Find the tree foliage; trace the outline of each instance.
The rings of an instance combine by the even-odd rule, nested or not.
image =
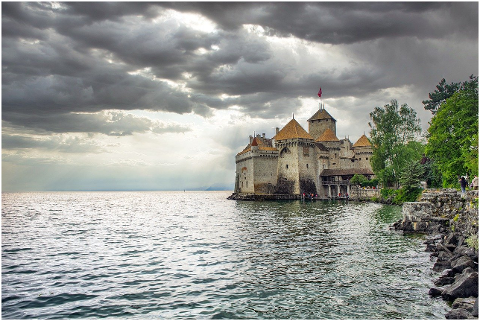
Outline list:
[[[444,187],[453,186],[457,186],[458,176],[463,175],[467,175],[471,177],[478,174],[478,81],[474,82],[470,82],[459,91],[445,101],[432,119],[428,131],[428,142],[426,148],[427,155],[434,160],[436,166],[441,173]]]
[[[478,88],[478,77],[471,75],[469,80],[462,83],[453,83],[447,84],[445,79],[443,78],[436,87],[437,89],[430,93],[429,94],[429,100],[422,101],[425,109],[431,111],[434,116],[440,107],[446,100],[452,96],[457,92],[463,90],[469,90]]]
[[[375,107],[374,111],[370,113],[371,122],[368,123],[371,128],[370,135],[373,147],[373,154],[371,160],[372,169],[382,182],[384,186],[393,186],[399,182],[401,171],[414,160],[420,160],[424,148],[422,144],[415,140],[421,132],[420,120],[417,117],[416,111],[405,104],[399,107],[397,100],[393,100],[383,107]]]
[[[355,174],[350,181],[350,184],[355,185],[360,185],[368,180],[364,175],[360,174]]]
[[[412,161],[409,165],[404,167],[403,171],[401,173],[399,181],[403,189],[409,191],[418,188],[420,184],[420,182],[423,178],[424,174],[424,169],[421,163],[417,161]]]

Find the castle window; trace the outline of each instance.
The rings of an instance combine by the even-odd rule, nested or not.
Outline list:
[[[368,157],[365,159],[368,160]]]
[[[306,164],[306,168],[308,169],[308,164]]]
[[[286,169],[288,169],[288,163],[286,166]]]
[[[246,181],[246,186],[248,189],[248,181]]]
[[[359,158],[359,162],[361,159],[362,158]]]

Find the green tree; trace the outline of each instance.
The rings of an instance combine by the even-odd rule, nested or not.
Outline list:
[[[374,111],[370,113],[371,122],[369,122],[371,140],[373,147],[373,154],[371,160],[372,169],[382,182],[384,186],[393,186],[399,183],[400,174],[404,168],[414,160],[420,160],[423,150],[423,145],[415,140],[421,132],[420,120],[417,117],[415,110],[404,104],[399,107],[397,100],[392,100],[390,104],[385,105],[383,108],[379,107],[375,107]]]
[[[447,84],[444,77],[436,87],[437,89],[430,93],[429,94],[429,100],[422,101],[425,109],[431,111],[434,116],[440,107],[446,100],[452,96],[457,92],[463,90],[470,90],[478,88],[478,77],[471,75],[469,80],[462,83],[453,83]]]
[[[432,119],[428,131],[428,142],[426,148],[427,156],[433,159],[435,165],[442,175],[443,187],[458,186],[458,176],[466,174],[471,177],[478,174],[478,82],[470,82],[469,86],[463,86],[463,89],[456,93],[445,101]]]
[[[350,184],[355,185],[360,185],[368,181],[368,179],[363,175],[359,174],[355,174],[350,181]]]
[[[404,167],[403,171],[401,173],[399,181],[402,186],[402,188],[408,191],[418,188],[423,177],[424,169],[421,163],[417,161],[412,161],[409,165]]]

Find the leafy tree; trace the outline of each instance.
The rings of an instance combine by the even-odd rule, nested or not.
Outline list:
[[[399,107],[397,100],[392,100],[390,104],[385,105],[383,108],[379,107],[375,107],[374,111],[369,114],[372,121],[368,123],[371,128],[370,135],[373,147],[373,154],[371,160],[372,169],[383,183],[384,186],[393,186],[397,184],[403,169],[414,160],[420,160],[423,150],[423,145],[415,140],[421,131],[420,121],[417,117],[416,111],[405,104]]]
[[[367,182],[367,178],[363,175],[359,174],[355,174],[350,181],[350,184],[355,185],[361,185],[366,182]]]
[[[422,159],[421,164],[423,168],[423,172],[422,179],[426,182],[428,187],[441,187],[442,185],[442,176],[437,167],[434,161],[424,156]]]
[[[467,84],[461,90],[446,100],[441,106],[436,114],[432,119],[428,131],[428,142],[426,148],[427,156],[435,160],[435,165],[442,175],[443,185],[445,187],[458,185],[458,176],[467,174],[471,177],[478,174],[478,81]]]
[[[409,166],[405,166],[400,176],[399,182],[404,190],[409,191],[419,187],[422,177],[423,179],[424,169],[421,163],[417,161],[413,161],[415,162],[411,162]]]
[[[461,90],[468,90],[478,88],[478,77],[471,75],[470,80],[462,83],[453,83],[447,84],[444,77],[436,87],[437,89],[433,92],[429,93],[429,100],[422,101],[425,109],[431,111],[434,116],[440,107],[446,100],[452,96],[457,92]]]

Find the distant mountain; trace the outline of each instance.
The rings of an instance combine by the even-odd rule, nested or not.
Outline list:
[[[223,184],[225,185],[218,184],[214,184],[205,189],[205,191],[232,191],[234,190],[234,186],[230,184]]]

